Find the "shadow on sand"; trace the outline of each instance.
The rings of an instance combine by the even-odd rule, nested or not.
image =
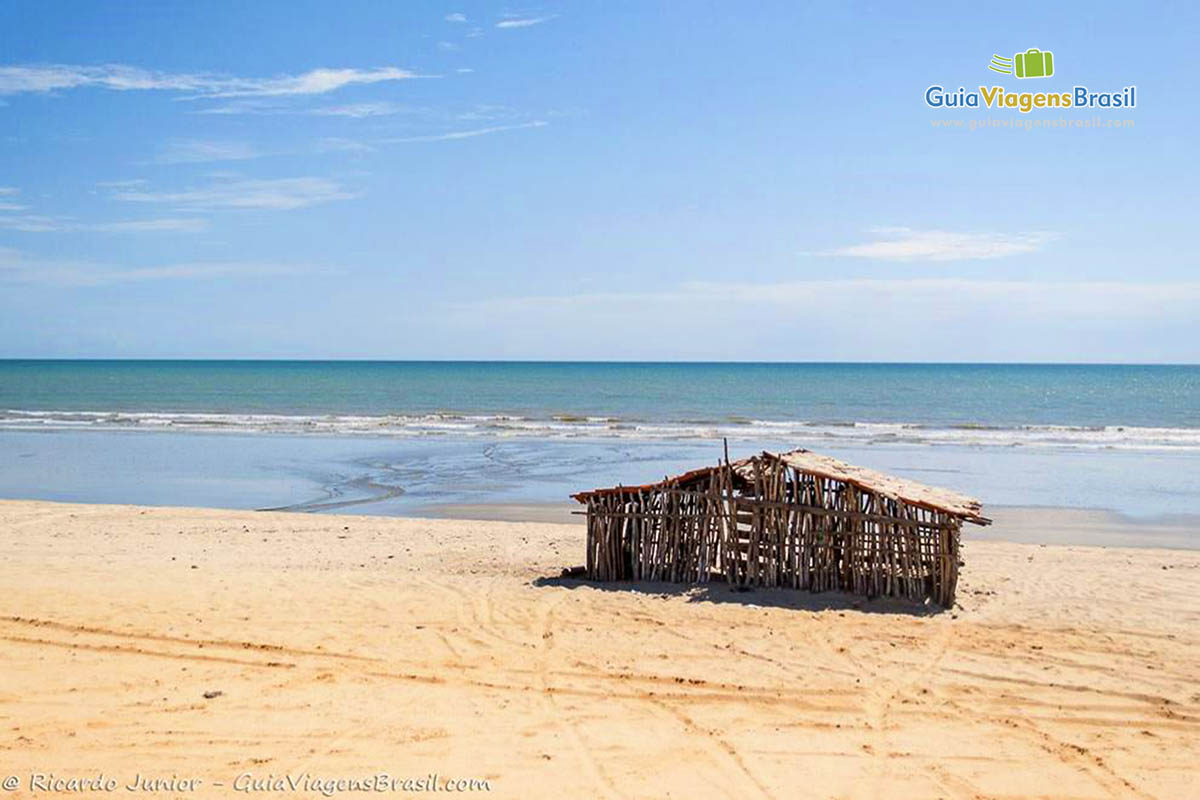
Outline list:
[[[604,592],[622,592],[661,597],[682,597],[688,602],[701,603],[734,604],[752,607],[775,608],[810,611],[853,611],[865,613],[879,613],[917,617],[933,617],[951,611],[931,603],[924,604],[890,598],[871,598],[834,591],[814,593],[803,590],[732,586],[722,581],[715,581],[705,584],[682,584],[646,581],[617,581],[605,582],[588,580],[574,570],[564,570],[564,575],[536,578],[530,584],[536,587],[555,587],[573,590],[585,587]]]

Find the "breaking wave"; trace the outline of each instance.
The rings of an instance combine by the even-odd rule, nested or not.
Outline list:
[[[805,442],[828,442],[848,445],[899,444],[989,447],[1040,447],[1088,449],[1200,450],[1200,428],[1039,425],[1004,426],[969,423],[938,425],[907,423],[760,420],[732,416],[719,420],[650,421],[602,416],[559,414],[542,418],[518,415],[449,413],[394,415],[335,415],[7,410],[0,412],[0,430],[60,430],[64,429],[312,434],[414,438],[439,436],[616,439],[660,441],[731,438],[741,440],[759,438]]]

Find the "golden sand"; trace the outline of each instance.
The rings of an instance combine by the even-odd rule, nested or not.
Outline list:
[[[1059,798],[1186,798],[1200,796],[1200,552],[966,542],[958,609],[943,613],[837,595],[656,585],[597,587],[554,577],[582,559],[582,525],[405,519],[0,501],[0,772],[22,781],[14,796],[27,796],[31,773],[56,779],[195,780],[195,788],[158,790],[157,796],[230,796],[239,780],[246,796],[295,796],[279,780],[319,782],[389,777],[488,780],[490,797]]]

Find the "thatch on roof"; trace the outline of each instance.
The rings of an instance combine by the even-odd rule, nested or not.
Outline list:
[[[572,495],[588,509],[587,573],[597,580],[636,579],[703,582],[719,577],[738,585],[788,586],[816,591],[838,589],[873,596],[882,595],[931,600],[948,607],[953,601],[957,578],[961,522],[986,525],[978,499],[864,468],[802,449],[779,454],[766,452],[735,462],[697,469],[651,484],[605,488]]]

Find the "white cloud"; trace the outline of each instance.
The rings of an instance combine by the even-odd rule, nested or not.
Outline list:
[[[196,73],[169,73],[116,64],[93,66],[50,64],[0,67],[0,94],[41,93],[78,88],[99,88],[116,91],[155,91],[188,92],[200,97],[268,97],[324,94],[354,84],[367,84],[420,77],[411,71],[390,66],[370,69],[320,68],[296,75],[285,75],[267,78],[252,78]]]
[[[362,118],[400,114],[408,109],[404,106],[388,102],[366,102],[362,103],[323,107],[308,109],[305,113],[317,116],[340,116],[354,118]]]
[[[206,115],[291,115],[336,116],[359,118],[399,114],[415,111],[412,107],[385,101],[356,103],[339,105],[300,108],[282,103],[276,100],[239,100],[228,104],[211,106],[196,110],[191,113]]]
[[[28,207],[21,203],[8,201],[4,200],[0,200],[0,211],[20,211],[24,210]],[[0,198],[5,197],[10,197],[19,193],[19,189],[14,187],[0,186]]]
[[[377,145],[458,140],[507,131],[547,126],[548,122],[541,120],[528,121],[528,116],[509,106],[481,104],[457,111],[379,101],[299,108],[279,106],[240,105],[214,108],[200,113],[286,114],[363,119],[403,115],[419,122],[424,129],[444,128],[457,124],[475,124],[481,127],[406,136],[390,136],[372,140],[362,138],[326,137],[290,150],[258,151],[247,144],[235,142],[187,141],[171,143],[160,152],[156,162],[214,161],[277,155],[302,155],[335,151],[371,151]]]
[[[231,141],[197,140],[180,140],[167,143],[153,160],[157,163],[164,164],[193,163],[252,159],[264,155],[248,143]]]
[[[530,27],[553,19],[558,15],[548,15],[537,17],[509,17],[497,22],[495,27],[502,29],[510,29]]]
[[[531,121],[533,122],[512,125],[496,126],[438,134],[384,139],[379,141],[386,144],[447,141],[465,139],[501,132],[523,129],[545,127],[548,123],[542,121]]]
[[[52,232],[61,230],[66,222],[55,217],[32,214],[21,214],[17,215],[0,215],[0,229],[12,230],[22,232]]]
[[[311,177],[280,179],[219,179],[206,186],[176,191],[119,190],[113,194],[114,198],[132,202],[151,203],[198,209],[256,209],[291,210],[338,200],[352,199],[357,196],[333,180]]]
[[[186,217],[184,218],[159,218],[136,220],[131,220],[92,224],[87,228],[92,231],[121,233],[130,232],[144,232],[148,233],[161,232],[195,233],[207,230],[208,225],[207,220],[197,217]]]
[[[326,137],[316,141],[313,145],[313,153],[361,153],[372,152],[376,149],[369,144],[355,139],[340,137]]]
[[[444,19],[446,22],[457,23],[466,23],[468,19],[465,14],[457,12],[445,15]]]
[[[191,114],[204,115],[267,115],[300,113],[295,109],[281,105],[279,100],[243,100],[229,102],[221,105],[212,105],[190,111]]]
[[[148,181],[142,178],[96,182],[97,188],[108,188],[112,189],[121,188],[130,188],[146,184]]]
[[[313,95],[327,93],[351,84],[366,84],[415,78],[419,76],[409,71],[393,67],[370,70],[346,69],[316,69],[298,76],[292,76],[248,82],[245,88],[233,88],[221,91],[213,95],[226,97],[249,96]]]
[[[519,112],[508,106],[492,104],[478,104],[469,110],[458,113],[454,117],[455,119],[465,121],[485,121],[496,122],[506,120],[512,121],[522,116]]]
[[[157,218],[89,223],[80,222],[72,219],[45,215],[21,214],[23,215],[0,215],[0,229],[31,233],[90,232],[113,233],[197,233],[207,229],[207,221],[198,217],[174,218]]]
[[[1035,252],[1056,238],[1057,234],[1051,232],[1001,233],[969,233],[938,230],[918,230],[902,227],[878,228],[871,230],[878,238],[874,241],[825,251],[815,254],[895,261],[948,261],[990,259]]]
[[[141,267],[121,267],[83,260],[39,259],[9,248],[0,248],[0,282],[66,287],[89,287],[123,283],[168,280],[198,280],[279,276],[328,271],[311,267],[267,262],[192,262]]]
[[[205,83],[200,76],[157,73],[121,65],[110,65],[95,67],[56,64],[0,67],[0,94],[15,94],[25,92],[44,92],[88,86],[94,86],[118,91],[156,89],[160,90],[191,91],[201,90]]]

